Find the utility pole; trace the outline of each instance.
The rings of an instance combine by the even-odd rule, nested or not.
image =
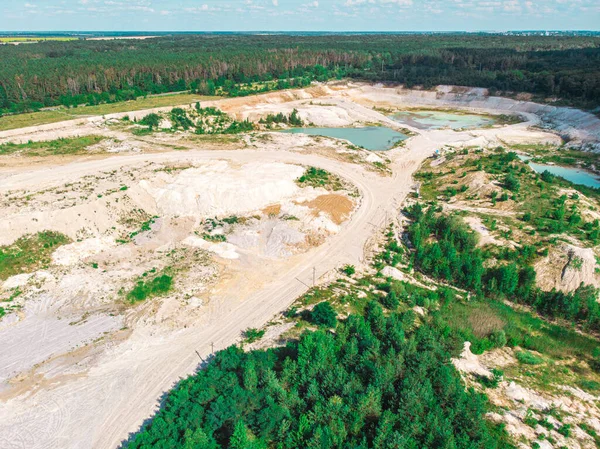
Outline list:
[[[214,355],[214,342],[211,342],[211,354]]]

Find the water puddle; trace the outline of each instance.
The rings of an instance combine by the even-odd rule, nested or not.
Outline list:
[[[562,178],[575,184],[583,185],[589,187],[600,188],[600,179],[595,174],[578,168],[541,164],[532,162],[528,162],[528,164],[532,169],[538,173],[542,173],[547,171],[556,176],[562,177]],[[519,155],[519,158],[524,161],[531,161],[531,156]]]
[[[347,140],[356,145],[372,151],[383,151],[391,149],[400,142],[408,138],[405,134],[396,131],[386,127],[364,127],[360,128],[293,128],[280,131],[284,133],[303,134],[321,136]]]
[[[461,129],[475,129],[493,125],[497,122],[494,118],[472,114],[465,114],[430,110],[432,111],[401,111],[393,114],[389,117],[398,122],[418,129],[425,130],[448,128],[456,130]]]

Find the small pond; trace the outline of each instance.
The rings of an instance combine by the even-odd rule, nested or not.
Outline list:
[[[528,162],[528,165],[536,172],[541,173],[547,171],[556,176],[561,177],[575,184],[583,185],[589,187],[600,188],[600,179],[593,173],[578,168],[541,164],[532,162]],[[519,155],[519,158],[524,161],[530,161],[531,157],[529,156]]]
[[[280,131],[286,133],[314,135],[342,139],[349,141],[353,144],[372,151],[383,151],[391,149],[399,142],[409,138],[404,134],[386,127],[339,128],[324,128],[293,128]]]
[[[430,110],[428,111],[401,111],[393,114],[389,117],[403,124],[419,129],[426,130],[446,128],[457,129],[475,129],[493,125],[497,122],[494,118],[475,114],[465,114]]]

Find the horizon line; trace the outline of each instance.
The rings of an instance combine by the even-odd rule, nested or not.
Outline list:
[[[549,29],[516,29],[494,30],[485,29],[477,30],[412,30],[408,31],[390,30],[259,30],[261,29],[253,30],[97,30],[87,29],[77,30],[73,29],[55,30],[0,30],[0,34],[19,33],[159,33],[163,34],[170,33],[375,33],[398,34],[437,33],[491,33],[524,32],[535,32],[539,33],[550,32],[573,33],[600,33],[600,30],[584,29]]]

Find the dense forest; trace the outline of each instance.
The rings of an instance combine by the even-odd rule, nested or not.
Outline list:
[[[559,318],[578,323],[593,331],[600,331],[600,305],[597,301],[597,290],[591,286],[580,286],[576,291],[569,293],[558,291],[545,292],[536,287],[536,273],[530,261],[537,251],[534,246],[524,245],[514,250],[505,250],[502,255],[492,254],[477,247],[477,236],[459,217],[436,213],[436,207],[432,206],[425,209],[418,203],[405,211],[413,221],[408,229],[408,235],[413,246],[412,261],[417,268],[434,277],[469,290],[480,296],[509,300],[534,307],[541,315],[552,318]],[[496,258],[500,259],[500,263],[490,268],[485,268],[486,262]]]
[[[234,346],[218,353],[207,367],[179,384],[169,395],[165,405],[149,425],[125,447],[131,449],[161,448],[204,449],[329,448],[480,449],[509,448],[507,434],[484,418],[487,409],[485,398],[471,389],[465,390],[459,375],[451,364],[445,337],[430,325],[415,326],[415,314],[411,311],[386,315],[379,304],[372,302],[367,305],[364,316],[352,315],[340,323],[333,317],[334,332],[323,329],[304,333],[299,341],[293,341],[283,348],[246,352]]]
[[[136,41],[52,41],[29,45],[0,46],[0,113],[14,113],[59,105],[73,106],[129,100],[145,95],[190,90],[205,94],[220,93],[233,96],[274,89],[304,86],[312,81],[346,77],[403,83],[410,87],[420,85],[427,88],[440,84],[449,84],[488,87],[494,92],[530,92],[541,97],[558,97],[570,104],[593,107],[600,103],[600,38],[575,36],[449,35],[325,35],[321,36],[195,35],[174,36]],[[247,89],[248,83],[258,83],[251,89]]]

